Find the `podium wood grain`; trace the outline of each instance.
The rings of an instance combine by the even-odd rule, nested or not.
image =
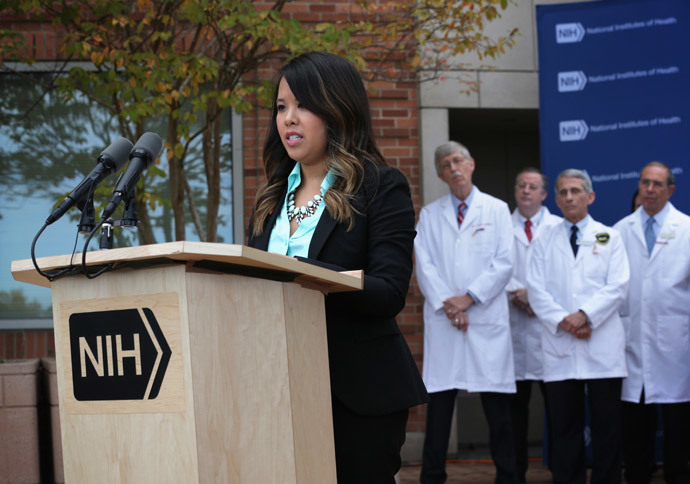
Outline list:
[[[78,276],[58,280],[53,283],[53,306],[55,327],[56,357],[65,482],[74,483],[165,483],[199,482],[194,403],[189,342],[189,327],[184,266],[169,267],[110,273],[92,281]],[[171,293],[179,294],[179,322],[181,338],[177,356],[180,360],[183,383],[184,410],[174,413],[165,411],[156,400],[138,401],[78,402],[81,413],[75,413],[71,402],[75,397],[65,391],[72,387],[71,358],[66,348],[69,343],[69,323],[62,309],[83,302],[89,305],[98,305],[98,301],[109,301],[116,297],[124,302],[150,294]],[[133,404],[131,413],[115,413],[107,408]],[[161,391],[166,391],[167,378],[174,375],[166,373]]]

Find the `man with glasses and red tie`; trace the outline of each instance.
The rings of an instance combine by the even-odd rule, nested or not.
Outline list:
[[[529,417],[529,405],[533,382],[538,382],[544,401],[546,401],[543,383],[541,337],[543,325],[535,316],[527,298],[526,277],[528,248],[548,228],[561,222],[561,218],[552,214],[542,203],[547,196],[548,178],[536,168],[527,167],[517,175],[515,183],[515,194],[516,208],[512,215],[515,250],[515,261],[512,278],[506,288],[510,304],[510,318],[515,366],[515,372],[517,392],[512,401],[512,414],[515,431],[518,475],[520,482],[525,482],[528,460],[527,438]]]
[[[475,162],[465,146],[452,141],[438,147],[435,152],[435,163],[438,176],[449,186],[450,193],[422,209],[419,218],[415,248],[417,281],[425,298],[424,313],[424,348],[423,379],[430,395],[420,482],[425,483],[443,483],[446,479],[445,464],[452,417],[458,389],[480,393],[481,402],[489,427],[489,444],[496,471],[496,483],[517,483],[514,437],[510,411],[511,396],[515,393],[515,378],[506,286],[510,278],[513,264],[513,236],[509,210],[506,203],[482,192],[471,183]]]

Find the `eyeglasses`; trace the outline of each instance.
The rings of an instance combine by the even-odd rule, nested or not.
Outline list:
[[[644,187],[651,185],[655,188],[664,188],[666,185],[662,182],[657,180],[641,179],[639,182],[640,185]]]
[[[461,155],[457,155],[443,162],[440,166],[440,171],[443,171],[449,169],[454,165],[459,165],[466,161],[468,159]]]
[[[536,191],[541,189],[541,185],[522,183],[516,184],[516,188],[520,190],[528,189],[531,191]]]

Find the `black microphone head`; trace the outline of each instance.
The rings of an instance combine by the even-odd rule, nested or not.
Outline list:
[[[132,149],[133,145],[129,140],[123,137],[117,139],[100,154],[97,160],[101,162],[113,173],[119,171],[129,159],[129,155]]]
[[[163,142],[160,136],[155,133],[149,132],[145,132],[138,140],[132,149],[129,158],[138,157],[144,159],[146,163],[146,167],[157,158],[161,151],[163,146]]]

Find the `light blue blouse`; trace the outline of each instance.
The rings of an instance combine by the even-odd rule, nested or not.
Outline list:
[[[287,214],[287,198],[289,194],[297,189],[301,183],[301,171],[300,164],[298,161],[288,177],[288,185],[286,197],[271,233],[267,250],[270,252],[291,256],[289,257],[297,256],[308,257],[309,246],[316,226],[325,208],[325,202],[320,203],[316,211],[312,216],[304,218],[292,236],[290,236],[290,224]],[[335,180],[335,176],[329,171],[325,177],[321,184],[321,193],[324,194],[332,185]]]

